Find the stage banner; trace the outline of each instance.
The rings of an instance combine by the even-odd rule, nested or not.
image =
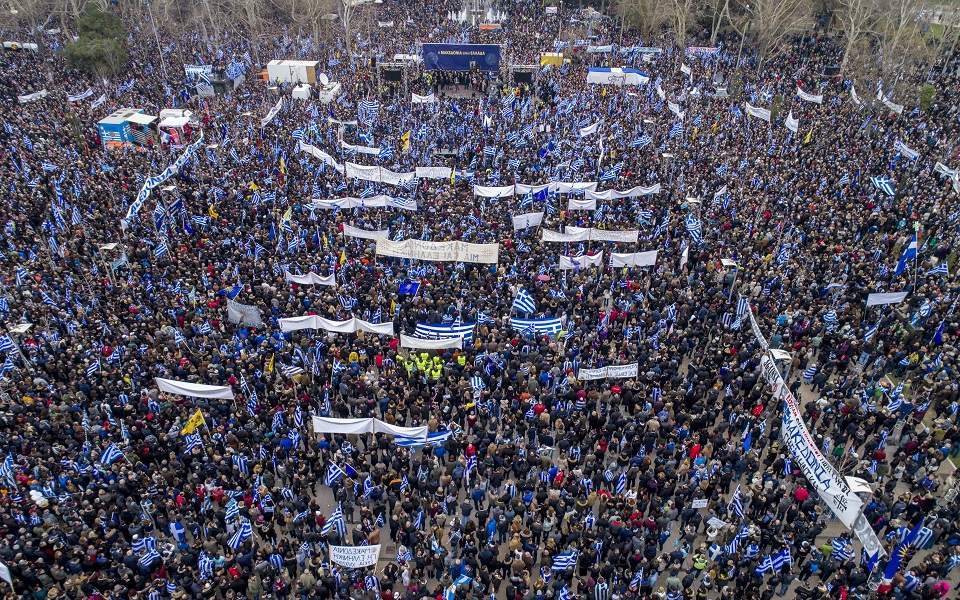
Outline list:
[[[424,68],[428,70],[466,71],[477,69],[485,71],[500,71],[501,49],[499,45],[489,44],[457,44],[429,43],[422,45],[422,55]]]
[[[330,561],[348,568],[353,569],[367,567],[377,564],[381,547],[378,543],[377,545],[357,546],[330,546]]]

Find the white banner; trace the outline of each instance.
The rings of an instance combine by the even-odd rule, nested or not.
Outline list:
[[[282,108],[283,102],[283,98],[281,97],[276,104],[272,107],[264,118],[261,122],[261,127],[265,127],[267,125],[275,118]]]
[[[785,125],[787,129],[795,133],[798,133],[799,125],[799,121],[793,116],[791,111],[788,115],[785,121]]]
[[[367,166],[346,162],[344,172],[345,176],[353,178],[396,186],[401,185],[415,178],[415,173],[411,172],[407,173],[397,173],[385,168],[377,166]]]
[[[916,160],[919,156],[919,152],[907,146],[902,141],[898,140],[894,143],[894,149],[909,160]]]
[[[771,386],[774,398],[783,403],[781,438],[784,444],[790,451],[796,465],[800,467],[809,483],[814,487],[820,497],[848,529],[852,527],[863,505],[862,500],[850,489],[845,480],[831,463],[822,455],[815,441],[806,428],[799,404],[786,385],[774,360],[768,354],[764,354],[761,359],[762,369],[765,380]]]
[[[427,426],[407,427],[392,425],[374,418],[336,418],[312,416],[313,429],[317,433],[359,434],[364,433],[385,433],[396,436],[412,438],[426,439],[428,430]]]
[[[594,369],[580,368],[577,375],[577,379],[583,381],[610,378],[629,378],[638,376],[638,362],[625,365],[613,365]]]
[[[87,88],[85,91],[78,94],[68,95],[68,102],[75,102],[80,101],[92,96],[93,92],[92,88]]]
[[[899,115],[904,111],[904,105],[898,104],[895,103],[886,96],[882,90],[878,90],[877,99],[882,101],[891,111]]]
[[[513,196],[514,194],[514,186],[503,186],[495,187],[474,185],[473,189],[475,196],[494,198],[499,198]]]
[[[643,267],[654,266],[657,260],[658,250],[632,253],[611,253],[610,262],[610,267]]]
[[[603,256],[602,252],[592,255],[584,255],[576,257],[569,257],[563,255],[559,256],[559,270],[577,270],[592,267],[600,267],[602,264]]]
[[[431,339],[423,338],[401,334],[400,339],[402,348],[421,349],[437,350],[438,349],[461,349],[463,346],[463,336],[458,336],[440,339]]]
[[[306,315],[302,316],[278,319],[281,331],[286,332],[308,329],[320,329],[337,333],[351,333],[362,331],[382,335],[394,335],[393,322],[374,324],[354,317],[343,321],[337,321],[314,315]]]
[[[591,191],[595,191],[598,182],[555,182],[550,184],[549,190],[553,192],[562,193],[578,193]]]
[[[860,106],[863,104],[861,100],[858,96],[853,85],[852,84],[850,90],[851,94],[851,98],[855,105]]]
[[[596,199],[582,199],[573,197],[569,197],[567,210],[596,210]]]
[[[530,184],[521,184],[519,183],[514,185],[516,195],[531,194],[538,194],[545,190],[549,191],[551,183],[534,185]]]
[[[908,292],[897,292],[895,293],[872,293],[868,295],[866,302],[866,307],[870,307],[876,305],[896,304],[902,302],[908,294]]]
[[[600,192],[588,190],[584,191],[584,197],[588,199],[601,200],[605,200],[637,197],[660,193],[661,187],[659,183],[648,186],[637,186],[627,190],[607,190]]]
[[[745,106],[746,110],[749,115],[760,119],[770,123],[771,114],[770,110],[752,106],[746,101]]]
[[[377,240],[376,255],[440,262],[464,262],[490,264],[497,264],[499,244],[475,244],[459,241],[434,242],[409,239],[404,241]]]
[[[410,211],[417,211],[418,206],[414,199],[396,198],[385,195],[378,195],[366,198],[357,198],[349,197],[337,199],[323,200],[315,200],[307,206],[311,208],[322,209],[384,208],[387,207]]]
[[[258,327],[263,325],[260,309],[255,306],[242,304],[228,299],[227,303],[228,319],[233,324],[241,323],[251,326]]]
[[[233,399],[234,395],[231,388],[226,386],[216,386],[166,379],[157,377],[154,381],[161,392],[178,395],[212,399]]]
[[[432,93],[426,96],[422,96],[412,92],[411,101],[414,104],[428,104],[435,103],[436,101],[435,95]]]
[[[810,94],[804,91],[798,86],[797,89],[797,96],[806,101],[819,104],[822,104],[823,100],[823,95],[816,95]]]
[[[48,91],[44,89],[37,92],[31,93],[32,94],[21,95],[17,97],[20,104],[23,104],[39,100],[46,97],[48,95]]]
[[[381,152],[381,148],[356,145],[350,144],[344,141],[341,141],[341,145],[342,149],[348,152],[354,152],[376,156]]]
[[[432,179],[449,179],[451,175],[451,167],[421,167],[419,166],[415,168],[415,175],[417,178]]]
[[[668,109],[680,119],[682,120],[684,117],[684,113],[681,109],[679,105],[673,102],[668,101]]]
[[[512,220],[515,231],[538,226],[541,224],[544,216],[544,212],[534,212],[532,213],[526,213],[512,216]]]
[[[379,559],[379,555],[381,546],[377,545],[356,546],[329,546],[330,554],[330,561],[350,569],[361,568],[376,565]],[[392,27],[392,21],[388,25]],[[380,27],[384,26],[381,21]]]
[[[311,155],[319,159],[327,165],[332,167],[340,173],[343,174],[345,168],[330,155],[316,147],[302,142],[298,142],[298,149]]]
[[[560,232],[547,229],[543,229],[541,233],[541,238],[543,242],[554,242],[561,243],[585,241],[607,241],[635,243],[638,241],[639,231],[635,230],[614,231],[589,228],[583,228],[567,226],[565,232]]]
[[[594,124],[580,129],[579,130],[579,134],[581,138],[587,137],[597,132],[602,122],[598,122]]]
[[[389,235],[389,230],[367,230],[344,224],[343,227],[343,235],[349,237],[371,240],[388,239]]]
[[[294,275],[288,272],[285,272],[285,280],[291,282],[303,285],[313,285],[336,286],[335,274],[331,274],[327,276],[321,276],[311,271],[311,272],[306,275]]]
[[[756,338],[764,350],[765,351],[768,349],[769,345],[765,337],[760,329],[757,321],[753,312],[752,307],[748,301],[747,306],[747,312],[749,317],[751,328]]]
[[[954,180],[960,178],[960,171],[950,168],[944,164],[938,161],[935,165],[934,171]]]

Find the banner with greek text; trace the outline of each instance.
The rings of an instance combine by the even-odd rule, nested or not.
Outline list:
[[[379,195],[366,198],[357,198],[349,197],[337,199],[323,200],[316,200],[307,205],[311,208],[322,209],[385,208],[385,207],[411,211],[416,211],[418,207],[416,201],[412,199],[396,198],[385,195]]]
[[[866,307],[870,307],[876,305],[896,304],[902,302],[908,294],[907,292],[896,292],[894,293],[872,293],[868,295],[866,302]]]
[[[807,93],[798,86],[797,89],[797,96],[803,100],[814,103],[822,104],[823,100],[823,95],[815,95]]]
[[[798,402],[787,386],[773,358],[766,354],[761,358],[762,372],[767,383],[770,387],[774,397],[783,407],[781,436],[782,443],[789,449],[795,464],[800,467],[808,481],[835,515],[848,529],[852,527],[860,512],[863,502],[851,489],[843,477],[821,452],[807,428]]]
[[[303,285],[313,285],[336,286],[335,274],[331,274],[327,276],[321,276],[311,271],[311,272],[306,275],[294,275],[288,272],[285,272],[285,280],[291,282]]]
[[[577,270],[592,267],[598,267],[602,266],[603,256],[602,252],[594,255],[585,255],[574,257],[560,255],[559,260],[559,270]]]
[[[299,141],[298,145],[298,149],[319,159],[328,166],[332,167],[340,173],[343,174],[345,168],[330,155],[316,147]]]
[[[760,119],[765,121],[769,123],[771,116],[771,111],[770,110],[752,106],[748,101],[745,105],[746,110],[749,115]]]
[[[568,204],[567,209],[572,211],[577,210],[596,210],[596,199],[585,199],[570,197],[568,200]]]
[[[260,309],[255,306],[242,304],[228,299],[227,303],[228,315],[228,319],[231,323],[238,324],[240,323],[251,326],[258,327],[263,325]]]
[[[282,108],[283,102],[283,98],[280,98],[276,104],[272,107],[264,118],[261,122],[261,128],[267,125],[275,118]]]
[[[459,241],[434,242],[409,239],[401,241],[377,240],[376,255],[439,262],[464,262],[490,264],[497,264],[499,244],[476,244]]]
[[[659,183],[649,186],[637,186],[627,190],[607,190],[600,192],[589,190],[584,191],[584,197],[588,199],[601,200],[605,200],[626,198],[630,198],[660,193],[661,187]]]
[[[602,379],[623,378],[629,378],[638,376],[638,362],[625,365],[614,365],[592,369],[584,368],[580,368],[576,378],[582,381]]]

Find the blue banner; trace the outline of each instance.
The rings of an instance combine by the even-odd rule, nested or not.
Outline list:
[[[499,45],[489,44],[422,44],[422,56],[425,68],[429,70],[467,71],[475,68],[486,71],[498,71],[500,66],[501,50]]]

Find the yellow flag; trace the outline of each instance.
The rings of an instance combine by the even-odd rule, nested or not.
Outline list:
[[[283,222],[290,221],[292,218],[292,206],[289,206],[282,216],[281,221],[281,225]]]
[[[259,190],[260,189],[258,185],[254,182],[251,182],[249,185],[249,189],[255,191]]]
[[[273,353],[265,366],[264,370],[269,373],[272,373],[274,368],[274,362],[275,356]]]
[[[396,314],[396,305],[395,300],[391,299],[390,312],[391,316]]]
[[[812,137],[812,130],[813,129],[809,130],[804,139],[803,142],[804,145],[808,144],[811,141]]]
[[[339,264],[342,265],[347,261],[347,256],[346,258],[345,250],[342,249],[339,258]]]
[[[201,412],[198,408],[189,418],[187,422],[180,432],[183,435],[191,434],[201,425],[206,426],[205,420]]]
[[[402,134],[400,138],[401,142],[402,150],[404,152],[409,152],[410,146],[410,142],[411,132],[412,131],[408,130]]]
[[[453,185],[455,182],[455,169],[451,169],[450,180],[450,185]]]
[[[475,407],[476,406],[476,402],[468,402],[470,403],[466,403],[464,407],[467,410],[469,410]]]
[[[286,170],[284,158],[281,155],[279,163],[279,169],[281,173],[282,174],[286,175]]]
[[[219,213],[215,210],[215,205],[211,204],[208,209],[208,215],[213,218],[219,218]]]

